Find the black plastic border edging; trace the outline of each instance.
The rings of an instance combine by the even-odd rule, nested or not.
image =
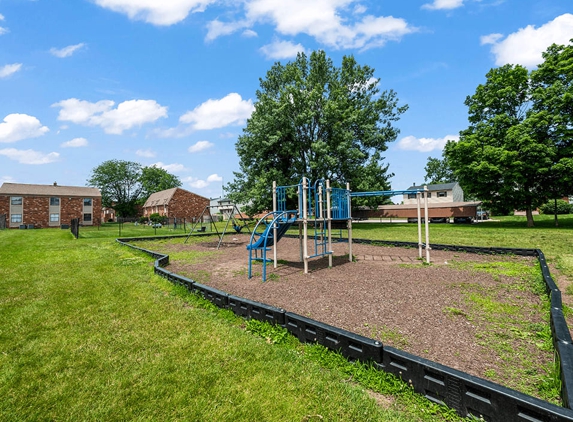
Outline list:
[[[163,269],[169,262],[169,256],[135,246],[125,242],[139,240],[143,238],[116,239],[122,244],[149,254],[155,258],[154,272],[174,283],[184,285],[188,290],[198,292],[217,306],[230,309],[239,316],[281,325],[303,342],[316,342],[330,349],[337,351],[350,360],[373,362],[380,369],[394,374],[413,386],[415,391],[435,402],[449,406],[463,416],[474,415],[488,421],[513,422],[544,422],[573,421],[573,411],[569,408],[573,403],[573,347],[570,334],[562,311],[561,294],[550,275],[543,252],[537,249],[488,248],[442,245],[432,245],[432,249],[453,250],[462,252],[497,254],[515,254],[525,256],[537,256],[551,301],[551,324],[554,346],[559,359],[562,384],[562,399],[565,407],[561,407],[508,388],[388,346],[383,346],[380,342],[265,304],[234,296]],[[397,246],[418,247],[416,242],[394,242],[353,239],[357,243],[372,243]],[[174,236],[151,237],[144,240],[169,238]]]

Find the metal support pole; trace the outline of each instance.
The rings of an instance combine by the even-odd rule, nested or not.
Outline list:
[[[417,192],[416,196],[417,200],[417,212],[418,234],[418,240],[419,258],[422,259],[422,248],[423,244],[422,244],[421,213],[421,193]]]
[[[428,203],[428,190],[427,185],[424,185],[425,201],[425,224],[426,246],[426,261],[429,265],[430,261],[430,250],[431,248],[429,242],[429,224]]]
[[[273,247],[273,253],[274,267],[276,270],[277,266],[277,230],[276,223],[274,223],[273,226],[273,240],[274,238]],[[273,181],[273,212],[277,212],[277,186],[276,181]],[[275,216],[275,214],[274,213],[273,216],[273,220]]]
[[[329,263],[329,267],[333,267],[333,260],[332,241],[331,228],[332,230],[331,217],[331,196],[330,181],[326,180],[327,205],[327,214],[328,236],[328,243]]]
[[[304,268],[304,273],[307,274],[308,272],[308,245],[307,241],[308,233],[308,220],[307,215],[308,211],[307,196],[307,186],[308,182],[306,177],[303,177],[303,237],[303,246]]]
[[[349,255],[349,260],[351,263],[353,259],[352,248],[352,226],[351,207],[350,186],[349,182],[348,184],[347,182],[346,186],[348,197],[348,233]]]

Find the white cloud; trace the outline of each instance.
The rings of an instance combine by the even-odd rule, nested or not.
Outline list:
[[[0,143],[9,143],[31,138],[35,138],[43,135],[49,131],[48,127],[42,126],[39,120],[35,117],[24,114],[10,114],[5,117],[3,123],[0,123]]]
[[[207,6],[216,0],[169,0],[165,1],[149,0],[95,0],[96,4],[104,8],[127,15],[131,20],[139,20],[159,26],[168,26],[179,22],[185,19],[189,13],[203,12]]]
[[[206,150],[213,147],[214,145],[213,143],[203,140],[205,141],[199,141],[188,148],[189,153],[194,153]]]
[[[161,162],[158,162],[151,165],[165,170],[170,173],[175,173],[189,171],[183,164],[174,163],[172,164],[165,164]]]
[[[573,15],[568,13],[557,17],[553,20],[537,28],[533,25],[529,25],[509,35],[504,39],[500,41],[503,36],[495,37],[500,34],[492,34],[481,37],[482,44],[492,44],[491,50],[495,57],[495,64],[499,66],[506,64],[520,64],[527,67],[532,68],[543,61],[542,54],[551,44],[568,44],[569,40],[573,37]]]
[[[5,78],[13,74],[21,69],[22,65],[21,63],[16,63],[12,64],[9,64],[2,67],[0,67],[0,78]]]
[[[401,139],[397,144],[397,148],[403,150],[409,150],[423,152],[428,152],[434,150],[439,150],[443,149],[445,145],[448,140],[459,141],[459,135],[447,135],[442,138],[417,138],[413,136],[408,136]]]
[[[78,137],[80,138],[75,138],[69,141],[63,143],[59,146],[66,148],[72,148],[83,147],[88,146],[88,142],[86,138]]]
[[[251,29],[245,29],[247,30],[243,31],[242,36],[248,38],[257,37],[258,35],[258,33]]]
[[[216,19],[207,24],[207,34],[205,38],[205,41],[209,42],[221,36],[229,35],[235,32],[248,26],[248,23],[244,21],[241,21],[226,23]]]
[[[0,185],[4,183],[14,183],[17,181],[11,176],[1,176],[0,179]]]
[[[397,40],[407,34],[418,30],[410,25],[403,19],[392,17],[365,15],[366,10],[363,6],[359,5],[352,8],[353,4],[358,2],[354,0],[291,0],[287,1],[265,0],[249,0],[245,2],[246,18],[234,22],[224,23],[218,20],[211,22],[206,40],[210,40],[222,35],[228,35],[240,29],[251,27],[257,23],[273,25],[278,33],[287,36],[295,36],[301,34],[305,34],[314,38],[319,42],[334,48],[340,48],[349,49],[353,48],[364,49],[382,45],[389,40]]]
[[[260,50],[267,58],[272,59],[287,59],[295,57],[300,52],[305,52],[305,48],[300,44],[295,44],[289,41],[280,41],[276,40],[269,44],[268,44],[260,48]]]
[[[51,163],[58,160],[59,156],[59,153],[53,152],[47,154],[37,151],[29,149],[30,150],[20,150],[12,148],[5,149],[0,149],[0,154],[18,162],[24,164],[29,164],[34,165]]]
[[[480,45],[483,45],[494,44],[502,38],[503,38],[503,34],[495,33],[493,33],[488,35],[482,36],[480,38]]]
[[[112,108],[115,103],[110,100],[104,100],[93,103],[73,98],[53,104],[54,107],[62,107],[57,118],[61,121],[70,121],[77,124],[102,127],[107,134],[121,134],[126,130],[136,127],[140,127],[144,124],[154,122],[160,118],[167,117],[167,107],[160,106],[155,100],[131,100],[122,102],[114,109]]]
[[[437,10],[449,10],[457,8],[463,6],[463,0],[434,0],[433,3],[429,3],[422,5],[422,9]]]
[[[136,151],[136,155],[142,157],[148,158],[152,158],[156,156],[156,152],[149,149],[145,150],[140,149]]]
[[[55,56],[59,58],[64,58],[69,57],[75,53],[78,50],[84,47],[86,43],[78,43],[80,44],[71,45],[60,49],[52,48],[50,49],[50,53]]]
[[[210,99],[205,102],[194,109],[185,113],[179,119],[181,123],[191,124],[193,129],[198,130],[206,130],[224,127],[230,125],[241,125],[248,119],[254,110],[254,107],[251,100],[243,100],[239,94],[235,93],[231,93],[221,99],[217,100]]]
[[[213,174],[208,176],[206,180],[201,179],[193,177],[188,177],[183,179],[182,182],[187,183],[193,188],[198,189],[202,189],[208,187],[211,183],[218,182],[222,182],[223,178],[217,174]]]
[[[10,31],[6,28],[2,27],[0,27],[0,35],[4,34],[8,32]],[[5,19],[5,18],[1,13],[0,15],[0,21],[4,21]]]

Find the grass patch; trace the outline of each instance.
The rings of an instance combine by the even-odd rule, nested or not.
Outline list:
[[[556,376],[553,364],[540,364],[539,359],[546,355],[554,356],[549,319],[549,311],[550,303],[546,293],[539,265],[532,265],[526,261],[515,260],[507,262],[452,262],[453,267],[474,272],[484,272],[492,275],[497,283],[487,288],[477,284],[469,283],[461,285],[466,304],[466,309],[445,308],[444,312],[450,315],[462,315],[473,322],[477,329],[476,337],[478,344],[497,356],[505,363],[497,370],[489,369],[484,372],[483,376],[491,380],[554,403],[559,404],[560,381]],[[536,295],[537,300],[521,300],[519,295],[507,295],[516,291]],[[535,323],[529,322],[531,315],[541,315],[543,321]],[[514,297],[511,301],[507,297]]]
[[[228,311],[219,310],[201,299],[153,274],[149,265],[152,260],[141,253],[121,246],[111,238],[72,238],[69,232],[56,230],[0,231],[0,240],[4,246],[0,261],[0,421],[36,420],[149,420],[294,421],[319,415],[325,420],[387,421],[436,420],[406,403],[386,408],[379,406],[362,385],[342,381],[349,376],[336,368],[326,369],[304,345],[270,344],[245,331],[243,322]],[[277,336],[258,327],[257,331],[276,342]]]

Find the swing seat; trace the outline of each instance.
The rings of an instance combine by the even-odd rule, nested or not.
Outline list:
[[[234,230],[238,233],[241,233],[241,231],[244,226],[233,225]]]

